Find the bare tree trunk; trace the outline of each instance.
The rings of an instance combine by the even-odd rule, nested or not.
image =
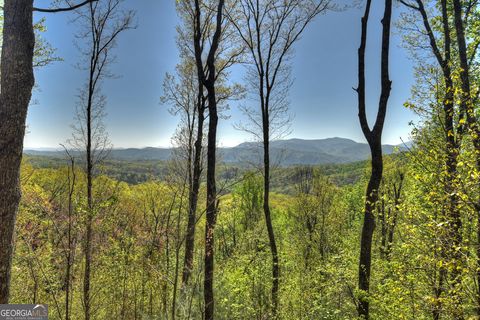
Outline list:
[[[394,235],[398,217],[400,200],[401,197],[404,178],[404,174],[400,172],[399,177],[399,182],[397,186],[394,182],[393,187],[394,205],[393,212],[393,216],[388,215],[390,220],[388,226],[388,234],[386,252],[386,260],[390,260],[393,248]]]
[[[99,86],[103,79],[113,76],[104,70],[113,61],[108,55],[116,45],[116,39],[120,33],[131,28],[134,13],[130,11],[120,13],[119,6],[121,0],[110,0],[102,2],[90,2],[86,13],[80,16],[84,21],[85,32],[81,33],[81,37],[85,38],[90,48],[85,54],[89,64],[88,86],[86,90],[86,97],[81,106],[84,116],[79,115],[79,121],[84,121],[87,130],[79,129],[81,147],[86,151],[87,198],[87,211],[84,249],[85,259],[83,291],[83,299],[85,315],[85,320],[89,320],[91,316],[91,278],[93,227],[93,221],[95,215],[93,193],[94,165],[105,157],[104,153],[109,146],[108,141],[104,136],[100,138],[103,126],[101,119],[103,115],[100,111],[104,106],[104,102],[99,93]]]
[[[177,302],[177,291],[179,278],[180,262],[180,253],[182,245],[180,226],[181,222],[181,215],[183,208],[183,202],[185,191],[186,180],[190,180],[188,182],[189,192],[191,189],[191,171],[189,171],[186,176],[186,178],[183,184],[180,200],[179,208],[177,214],[175,244],[175,262],[173,286],[172,303],[171,312],[172,316],[172,320],[176,320]]]
[[[28,259],[28,264],[32,279],[34,283],[33,288],[32,300],[32,304],[36,304],[37,303],[38,289],[38,283],[39,281],[34,269],[33,263],[32,259]]]
[[[86,147],[87,169],[87,215],[86,228],[85,251],[84,289],[84,298],[85,320],[90,320],[90,305],[91,301],[90,296],[91,269],[92,251],[92,233],[93,211],[93,196],[92,191],[93,169],[92,146],[92,107],[94,91],[94,68],[96,67],[95,58],[95,53],[93,53],[91,57],[91,64],[89,82],[89,86],[87,106],[87,143]]]
[[[198,107],[198,119],[196,140],[194,148],[193,175],[191,188],[189,196],[189,210],[184,259],[184,264],[182,278],[182,287],[187,285],[193,268],[194,246],[196,223],[196,214],[198,202],[199,188],[200,190],[202,148],[205,114],[205,108],[203,100],[203,84],[199,84]]]
[[[357,89],[359,109],[359,118],[362,130],[369,144],[371,153],[371,173],[366,193],[364,220],[361,237],[359,265],[359,278],[358,287],[363,293],[359,299],[358,310],[359,316],[369,320],[369,302],[368,295],[370,287],[371,265],[371,253],[373,233],[375,226],[374,212],[378,199],[378,192],[382,178],[383,170],[382,148],[381,139],[388,101],[391,89],[391,82],[389,78],[389,56],[390,36],[392,5],[392,0],[385,0],[385,8],[382,23],[383,28],[382,33],[381,64],[381,94],[375,123],[373,129],[369,127],[366,115],[365,88],[365,52],[366,48],[368,20],[370,11],[371,0],[367,0],[365,12],[362,22],[361,43],[358,53],[359,59],[358,70],[359,84]]]
[[[359,270],[359,289],[368,293],[370,288],[371,258],[371,252],[373,232],[375,227],[375,221],[374,217],[375,205],[378,200],[378,191],[382,176],[383,168],[383,164],[381,148],[381,140],[377,139],[370,146],[372,158],[371,163],[372,171],[369,182],[367,187],[363,228],[362,228],[360,257]],[[369,318],[369,301],[365,298],[361,298],[359,301],[359,308],[358,306],[359,315],[367,319]]]
[[[3,42],[1,58],[1,85],[0,108],[0,118],[2,122],[0,126],[0,269],[0,304],[5,304],[9,302],[10,284],[15,222],[21,195],[20,186],[20,167],[22,156],[27,112],[34,83],[33,66],[33,55],[35,39],[32,22],[32,14],[33,0],[4,0],[4,19]]]
[[[194,35],[194,42],[195,58],[199,82],[202,85],[206,88],[208,96],[209,124],[207,144],[207,192],[206,215],[205,238],[205,253],[204,262],[205,266],[204,283],[204,306],[205,320],[214,320],[214,301],[213,282],[214,260],[214,231],[217,215],[217,195],[215,174],[216,164],[216,143],[218,119],[217,102],[215,84],[217,75],[215,63],[217,50],[221,39],[223,18],[224,0],[219,0],[217,6],[215,31],[211,40],[211,45],[207,57],[206,64],[208,75],[205,73],[202,59],[203,47],[202,42],[201,11],[199,0],[195,0]]]
[[[73,225],[72,221],[73,213],[73,195],[75,188],[76,179],[74,158],[70,156],[71,168],[71,175],[69,172],[68,179],[69,186],[68,203],[68,226],[67,235],[68,239],[67,258],[66,283],[65,308],[65,319],[68,320],[70,319],[70,308],[71,288],[72,280],[71,271],[73,264],[73,249],[72,229]]]
[[[381,223],[381,242],[380,253],[382,258],[386,258],[387,256],[386,251],[387,253],[387,237],[388,229],[387,222],[388,224],[387,210],[385,207],[385,201],[386,200],[382,199],[378,206],[377,210],[378,214],[378,217]],[[382,196],[379,197],[382,198]]]
[[[264,124],[263,128],[264,132],[263,140],[264,150],[264,201],[263,206],[269,241],[272,258],[272,287],[271,291],[272,297],[272,311],[274,317],[277,313],[278,301],[279,277],[279,267],[278,254],[274,232],[272,223],[269,199],[270,185],[270,167],[269,136],[268,128],[269,130],[268,117],[268,107],[267,110],[266,117],[264,117]]]
[[[216,222],[217,208],[217,197],[215,176],[216,158],[216,137],[218,118],[216,107],[215,88],[212,86],[209,90],[209,127],[207,153],[207,205],[206,216],[205,239],[205,268],[204,289],[205,311],[205,320],[214,320],[214,303],[213,282],[214,260],[214,230]]]
[[[180,244],[177,244],[177,247],[175,251],[176,256],[175,259],[174,280],[173,288],[172,289],[173,293],[172,302],[172,307],[171,311],[172,315],[172,320],[176,320],[176,316],[177,302],[176,304],[177,297],[178,277],[179,272],[180,256],[180,248],[181,248]]]

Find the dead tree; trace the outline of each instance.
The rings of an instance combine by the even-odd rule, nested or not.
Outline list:
[[[367,40],[367,34],[368,22],[371,5],[371,0],[367,0],[365,13],[362,19],[361,38],[361,42],[358,52],[358,86],[356,90],[358,94],[358,114],[362,131],[369,145],[371,153],[371,173],[366,192],[366,197],[364,213],[364,219],[361,237],[359,267],[359,278],[358,287],[362,292],[358,304],[358,312],[361,317],[369,320],[369,301],[367,296],[369,292],[370,285],[372,240],[375,226],[375,209],[378,199],[378,194],[383,172],[382,143],[381,139],[391,88],[391,81],[389,78],[389,57],[390,35],[392,8],[392,0],[385,0],[385,7],[382,22],[383,29],[382,34],[381,61],[381,92],[377,114],[373,129],[370,129],[366,115],[365,88],[365,55]]]

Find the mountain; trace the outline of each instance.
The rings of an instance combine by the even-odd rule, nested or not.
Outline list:
[[[299,139],[279,140],[271,142],[271,161],[284,166],[299,165],[307,165],[341,163],[346,163],[364,160],[370,158],[370,152],[368,144],[364,143],[359,143],[349,139],[335,137],[326,139],[308,140]],[[246,142],[234,147],[228,148],[219,148],[218,153],[221,160],[226,163],[258,163],[262,158],[262,154],[261,143],[255,142]],[[110,159],[130,161],[151,160],[164,161],[170,159],[172,155],[173,149],[148,147],[140,149],[135,148],[121,149],[112,149],[109,155]],[[63,151],[39,150],[25,150],[24,154],[57,157],[64,157]],[[405,151],[405,146],[384,145],[383,150],[385,154],[391,154],[396,150]]]

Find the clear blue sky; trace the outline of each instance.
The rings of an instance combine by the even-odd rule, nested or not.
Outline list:
[[[103,90],[108,99],[106,124],[111,140],[116,147],[170,146],[170,140],[178,121],[167,112],[167,106],[159,104],[159,98],[162,94],[162,84],[165,73],[174,71],[178,56],[175,40],[176,33],[175,28],[179,22],[175,10],[175,0],[126,0],[125,6],[137,10],[138,28],[121,35],[116,51],[117,62],[112,69],[120,78],[106,80]],[[364,142],[357,115],[357,95],[351,88],[357,86],[357,50],[359,43],[361,8],[319,16],[308,28],[295,48],[295,57],[292,61],[294,82],[290,96],[291,110],[295,117],[290,138],[317,139],[338,136]],[[39,89],[34,92],[35,105],[30,106],[28,118],[28,133],[25,139],[25,148],[57,147],[70,137],[77,93],[87,75],[74,66],[81,59],[73,41],[77,26],[70,22],[74,13],[47,15],[45,38],[58,49],[57,54],[65,60],[36,71],[36,79]],[[395,30],[391,48],[391,77],[393,84],[384,134],[383,143],[400,144],[400,137],[407,141],[410,129],[408,123],[416,117],[402,105],[409,98],[413,77],[412,64],[405,49],[401,48],[401,38]],[[373,11],[371,16],[367,65],[367,87],[369,116],[373,119],[378,104],[380,63],[379,58],[382,7],[380,2],[373,2]],[[248,135],[233,128],[232,124],[241,120],[243,116],[238,109],[232,106],[229,120],[222,120],[219,130],[219,146],[232,146],[250,139]],[[43,16],[37,13],[36,20]],[[396,13],[397,18],[399,8],[395,7]]]

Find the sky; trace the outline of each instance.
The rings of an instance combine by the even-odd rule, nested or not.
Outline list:
[[[124,7],[136,10],[137,28],[120,35],[115,53],[117,62],[110,68],[118,77],[106,80],[102,87],[107,100],[105,124],[111,141],[115,148],[140,147],[168,147],[179,120],[168,113],[168,106],[160,104],[163,80],[167,72],[173,73],[179,60],[176,42],[176,28],[180,22],[176,14],[174,0],[125,0]],[[360,41],[360,21],[364,8],[352,8],[341,12],[331,12],[319,16],[307,28],[294,48],[295,55],[291,62],[294,82],[290,92],[290,110],[294,117],[290,135],[284,138],[319,139],[333,137],[342,137],[365,142],[358,120],[357,94],[353,89],[357,84],[357,51]],[[86,72],[75,67],[82,58],[74,41],[79,26],[73,22],[74,13],[41,14],[35,13],[35,20],[45,17],[47,30],[43,37],[57,49],[56,54],[64,60],[35,71],[37,87],[34,92],[27,120],[28,132],[25,138],[25,148],[56,148],[71,137],[77,93],[84,83],[87,76]],[[412,62],[402,44],[401,34],[393,27],[390,58],[390,76],[393,81],[383,136],[383,143],[398,144],[409,139],[410,122],[416,120],[415,115],[402,105],[410,96],[410,89],[414,83]],[[381,17],[383,13],[381,2],[373,2],[369,28],[366,65],[367,81],[367,109],[370,121],[375,118],[380,92],[380,67]],[[234,128],[233,124],[246,120],[237,106],[233,103],[228,113],[229,119],[220,119],[218,135],[219,146],[228,147],[252,140],[251,136]],[[233,76],[241,79],[242,70],[237,67]],[[400,7],[394,7],[394,17],[398,18]]]

